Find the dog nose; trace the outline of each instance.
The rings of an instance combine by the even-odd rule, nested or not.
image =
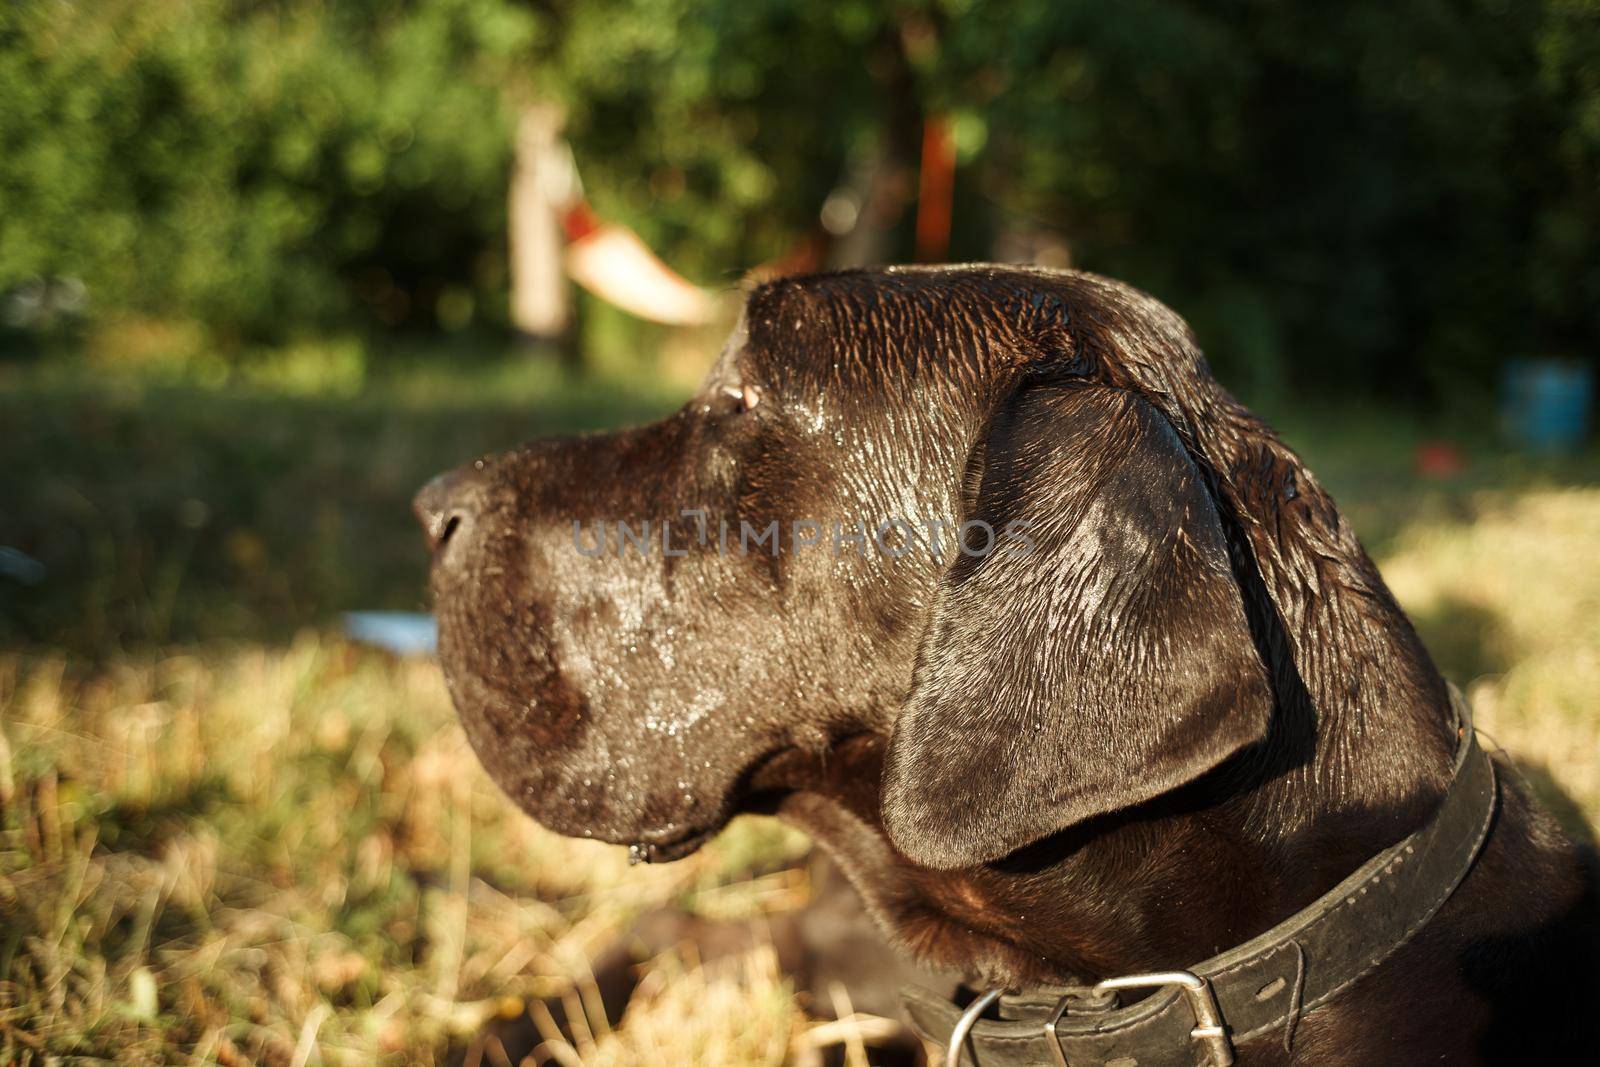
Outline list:
[[[472,514],[463,472],[458,470],[439,475],[426,484],[414,497],[413,510],[422,527],[430,551],[437,552],[470,522]]]

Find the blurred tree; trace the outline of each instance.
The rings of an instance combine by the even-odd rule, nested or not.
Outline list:
[[[1142,283],[1189,315],[1220,365],[1249,380],[1437,391],[1489,383],[1501,358],[1529,354],[1594,354],[1600,337],[1595,287],[1600,284],[1600,158],[1600,8],[1593,4],[1360,0],[1339,6],[1237,0],[1219,4],[1142,0],[1113,7],[1018,0],[984,7],[986,18],[955,21],[946,84],[967,100],[982,99],[991,130],[992,196],[1009,207],[1065,227],[1080,263]]]
[[[407,4],[255,2],[243,0],[109,0],[87,3],[23,1],[0,13],[0,290],[31,277],[82,277],[99,311],[131,310],[200,318],[222,339],[265,338],[367,318],[383,325],[433,321],[439,300],[452,289],[489,293],[500,289],[503,182],[510,149],[499,89],[512,58],[527,47],[534,20],[497,0],[420,0]]]
[[[907,259],[913,251],[908,212],[925,118],[945,118],[958,158],[952,256],[989,258],[1001,233],[1046,232],[1076,263],[1142,284],[1189,316],[1223,375],[1251,389],[1304,384],[1434,395],[1489,387],[1503,358],[1550,354],[1594,358],[1600,339],[1600,9],[1596,0],[1355,0],[1336,9],[1304,0],[1135,0],[1111,6],[1078,0],[699,0],[106,0],[97,4],[25,0],[0,17],[0,292],[31,278],[82,277],[98,307],[194,316],[226,334],[252,338],[361,322],[380,327],[477,319],[505,324],[504,210],[515,116],[534,99],[561,104],[591,200],[700,282],[728,284],[815,233],[830,192],[870,185],[880,217],[867,256]]]

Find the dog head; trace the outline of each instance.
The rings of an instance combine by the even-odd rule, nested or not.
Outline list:
[[[416,502],[434,551],[432,579],[445,675],[470,739],[491,776],[531,815],[556,831],[630,844],[661,860],[688,853],[751,801],[765,767],[790,752],[823,755],[846,738],[867,734],[886,744],[880,793],[882,826],[901,853],[924,866],[957,867],[991,860],[1090,816],[1132,805],[1194,778],[1264,734],[1273,702],[1246,618],[1212,484],[1188,437],[1192,413],[1214,386],[1177,317],[1140,293],[1085,275],[976,268],[849,273],[775,282],[754,291],[727,347],[697,395],[677,414],[640,430],[534,443],[436,479]]]

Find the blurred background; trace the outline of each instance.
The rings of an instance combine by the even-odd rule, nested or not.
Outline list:
[[[537,1063],[867,1063],[882,1029],[838,998],[800,998],[760,946],[731,967],[701,967],[691,946],[660,955],[625,1017],[598,1010],[588,966],[636,917],[664,904],[729,921],[789,914],[811,894],[804,839],[766,822],[742,821],[696,858],[630,870],[618,850],[552,838],[520,818],[476,769],[429,658],[374,649],[346,636],[345,612],[425,610],[425,555],[406,502],[430,474],[533,436],[641,422],[676,408],[712,360],[749,278],[878,262],[993,260],[1098,270],[1144,287],[1190,319],[1219,378],[1277,425],[1333,490],[1441,662],[1570,828],[1600,824],[1600,457],[1589,435],[1600,327],[1600,5],[1591,0],[1278,2],[633,0],[13,0],[0,25],[0,1061],[242,1064],[516,1062],[492,1034],[516,1021],[550,1037],[547,1000],[587,1024],[537,1052]]]

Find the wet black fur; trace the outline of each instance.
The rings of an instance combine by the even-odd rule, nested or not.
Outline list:
[[[486,767],[517,803],[550,828],[635,846],[658,860],[690,851],[739,811],[773,811],[807,829],[843,866],[883,928],[912,954],[989,986],[1059,983],[1190,964],[1262,932],[1425,820],[1446,781],[1453,743],[1446,685],[1341,514],[1298,458],[1214,381],[1184,322],[1145,294],[1092,275],[977,267],[857,272],[778,281],[750,292],[743,321],[700,395],[669,420],[625,433],[535,443],[461,472],[422,502],[458,518],[433,567],[444,666],[464,724]],[[1595,880],[1579,852],[1506,772],[1495,827],[1473,872],[1432,923],[1378,971],[1300,1022],[1291,1053],[1267,1038],[1241,1048],[1244,1063],[1592,1062],[1599,1047]],[[581,557],[571,546],[571,522],[676,518],[681,508],[705,508],[709,522],[921,516],[1035,523],[1032,555],[764,553]],[[760,397],[753,408],[731,397],[746,385]]]

